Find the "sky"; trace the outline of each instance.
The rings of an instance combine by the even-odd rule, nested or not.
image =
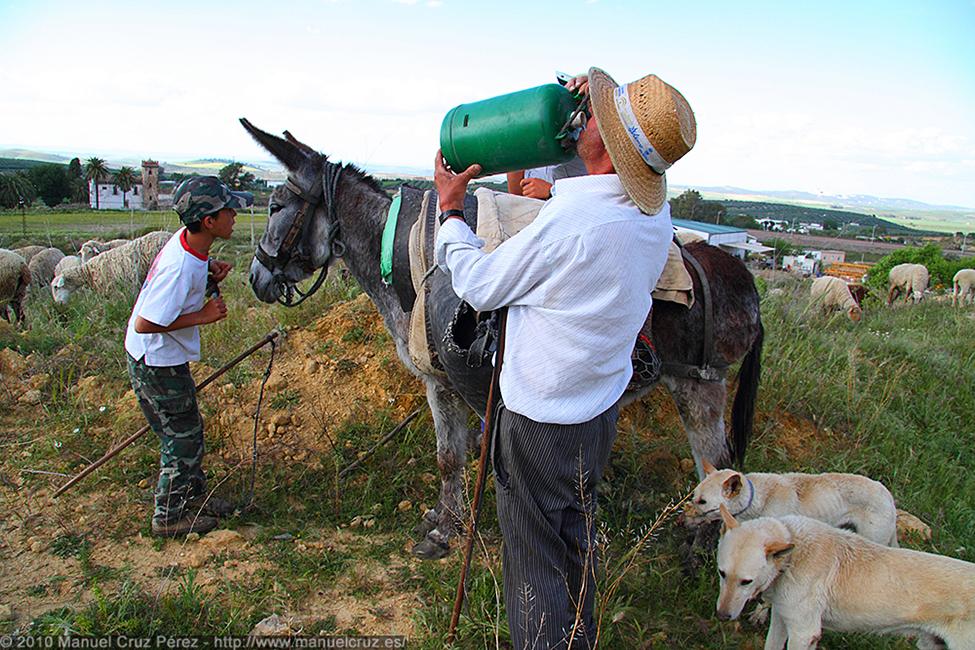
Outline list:
[[[866,194],[975,208],[975,0],[735,2],[591,0],[469,2],[458,0],[207,0],[142,3],[111,1],[0,0],[0,148],[19,147],[79,155],[146,157],[176,162],[205,157],[256,161],[268,158],[236,122],[242,116],[271,133],[286,130],[332,158],[368,165],[432,168],[442,118],[452,106],[552,82],[556,71],[579,73],[597,65],[622,84],[652,72],[680,90],[696,112],[697,146],[667,172],[669,183],[693,187],[732,186],[760,190],[795,190],[827,194]]]

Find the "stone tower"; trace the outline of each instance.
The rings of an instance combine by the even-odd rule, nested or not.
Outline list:
[[[149,210],[155,210],[159,209],[159,175],[160,169],[157,161],[149,159],[142,161],[142,179],[143,191],[142,204],[144,209]]]

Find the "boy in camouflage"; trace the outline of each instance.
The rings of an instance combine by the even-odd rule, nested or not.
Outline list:
[[[233,192],[216,177],[195,177],[182,182],[174,193],[174,208],[184,226],[168,242],[153,262],[129,320],[125,341],[130,379],[141,408],[151,427],[160,439],[161,452],[159,477],[155,493],[155,507],[152,519],[152,534],[159,536],[175,536],[192,532],[205,533],[216,527],[218,517],[232,514],[234,508],[226,501],[207,494],[202,462],[204,452],[203,423],[197,403],[195,386],[188,363],[200,359],[199,326],[222,320],[228,312],[220,295],[205,300],[208,275],[217,283],[226,277],[231,268],[230,264],[207,257],[215,239],[230,239],[236,216],[235,209],[253,203],[250,193]]]

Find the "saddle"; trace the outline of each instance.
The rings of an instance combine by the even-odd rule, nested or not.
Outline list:
[[[485,405],[478,397],[489,380],[491,372],[490,360],[495,348],[491,314],[479,314],[454,294],[448,276],[435,265],[434,244],[439,230],[437,196],[435,190],[423,191],[404,185],[399,192],[396,222],[386,221],[391,245],[391,272],[386,280],[393,285],[403,310],[410,313],[409,353],[414,364],[423,372],[442,377],[448,377],[469,404],[482,412]],[[485,243],[484,250],[488,253],[532,222],[543,205],[542,201],[481,188],[465,198],[464,216],[467,223]],[[693,282],[684,264],[680,248],[672,242],[665,268],[653,293],[654,299],[675,302],[689,308],[694,304]],[[660,375],[659,360],[652,349],[651,320],[649,313],[637,339],[633,353],[635,389],[654,383]]]

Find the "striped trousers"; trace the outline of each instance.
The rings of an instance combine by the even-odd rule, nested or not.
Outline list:
[[[616,434],[617,405],[589,421],[573,425],[541,424],[501,406],[492,455],[497,494],[497,511],[504,542],[503,567],[505,606],[514,650],[587,649],[595,643],[595,623],[593,617],[596,568],[596,487],[606,467]]]

